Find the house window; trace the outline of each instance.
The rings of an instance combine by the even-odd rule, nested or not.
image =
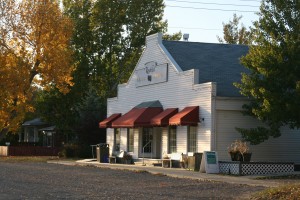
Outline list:
[[[134,150],[134,129],[130,128],[128,128],[127,131],[127,151],[129,152],[133,152]]]
[[[175,153],[177,150],[176,132],[176,126],[171,126],[169,129],[168,146],[169,144],[168,148],[168,152],[171,153]]]
[[[120,151],[120,137],[121,139],[120,135],[121,137],[120,130],[120,129],[114,129],[114,151]]]
[[[188,126],[188,134],[187,136],[188,142],[187,146],[188,144],[188,152],[197,152],[197,127],[195,126]]]

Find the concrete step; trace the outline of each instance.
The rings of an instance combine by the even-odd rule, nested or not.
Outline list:
[[[136,159],[134,162],[135,165],[142,166],[161,166],[161,160],[159,159],[144,159],[144,162],[143,159]]]

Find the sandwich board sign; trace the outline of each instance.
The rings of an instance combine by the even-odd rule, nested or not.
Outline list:
[[[219,173],[219,168],[217,152],[213,151],[204,151],[201,162],[200,168],[200,172],[205,173]]]

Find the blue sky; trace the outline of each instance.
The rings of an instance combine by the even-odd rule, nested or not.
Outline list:
[[[216,35],[223,36],[222,27],[223,29],[222,22],[226,23],[233,18],[233,14],[235,13],[239,16],[242,15],[243,17],[241,21],[246,27],[251,26],[253,21],[258,20],[258,15],[254,13],[259,12],[260,0],[164,0],[166,6],[164,13],[164,19],[168,20],[168,33],[174,33],[180,31],[183,33],[189,33],[189,41],[195,42],[199,42],[218,43]]]

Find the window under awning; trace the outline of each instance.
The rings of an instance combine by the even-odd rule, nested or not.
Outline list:
[[[109,117],[99,123],[99,128],[111,128],[112,122],[114,121],[120,117],[121,117],[121,113],[116,113],[114,114],[113,114]]]
[[[169,119],[173,116],[178,113],[178,108],[169,108],[165,110],[151,119],[151,125],[154,126],[168,126],[169,124]]]
[[[198,126],[196,125],[200,122],[199,119],[199,106],[189,106],[191,107],[186,107],[175,115],[169,119],[169,125],[174,125],[189,126],[187,125],[194,126]]]
[[[112,127],[115,128],[124,128],[143,127],[150,127],[152,126],[150,122],[153,117],[157,115],[163,111],[163,109],[159,101],[154,101],[150,102],[144,102],[138,105],[125,114],[123,116],[112,122]]]

